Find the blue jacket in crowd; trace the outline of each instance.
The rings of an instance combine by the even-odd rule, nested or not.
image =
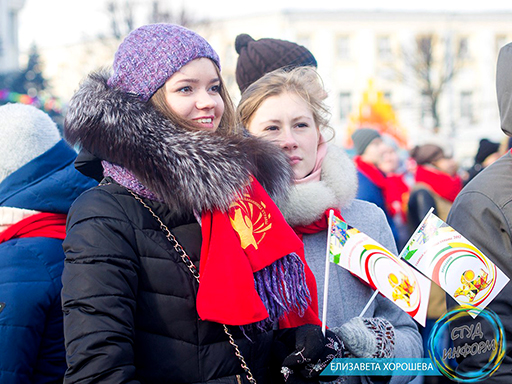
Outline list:
[[[375,204],[384,211],[389,225],[396,243],[398,244],[398,231],[395,224],[386,207],[385,201],[382,189],[378,186],[369,178],[361,172],[362,171],[357,170],[358,184],[358,189],[356,198],[362,200],[374,203]]]
[[[0,384],[45,383],[61,382],[66,369],[60,293],[64,256],[61,240],[43,237],[12,238],[0,244]],[[81,174],[74,168],[75,152],[62,140],[52,148],[11,174],[0,183],[0,207],[13,207],[51,213],[67,213],[72,202],[84,191],[97,183]]]

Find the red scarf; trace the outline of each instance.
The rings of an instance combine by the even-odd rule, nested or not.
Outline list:
[[[282,257],[294,252],[298,254],[303,251],[303,244],[286,222],[275,204],[266,193],[257,180],[252,179],[251,189],[240,199],[231,205],[228,214],[218,211],[203,213],[201,218],[203,240],[200,261],[200,273],[201,279],[197,296],[197,310],[201,319],[232,325],[246,325],[266,319],[269,315],[255,288],[254,273],[268,266]]]
[[[37,237],[45,237],[63,240],[66,234],[65,227],[67,215],[66,214],[44,213],[39,213],[30,216],[12,225],[4,231],[0,233],[0,243],[16,238]]]
[[[371,180],[376,186],[380,188],[384,191],[386,187],[386,178],[385,174],[381,171],[374,165],[366,162],[362,160],[360,156],[355,156],[354,161],[357,167],[360,172]]]
[[[392,202],[395,201],[396,197],[395,185],[394,180],[388,180],[387,176],[373,164],[363,161],[360,156],[355,156],[354,161],[358,169],[361,173],[372,181],[375,185],[381,189],[387,213],[392,213],[394,210],[392,206]]]
[[[389,210],[390,215],[394,217],[396,214],[400,214],[404,223],[407,218],[407,207],[409,192],[409,186],[405,183],[403,174],[386,174],[386,187],[384,191],[384,196],[386,203],[386,205]]]
[[[416,171],[415,181],[419,183],[421,182],[430,186],[433,190],[436,193],[443,198],[453,203],[453,202],[462,188],[462,182],[460,176],[451,176],[435,168],[418,165]]]
[[[287,328],[296,327],[305,324],[310,324],[321,325],[321,320],[319,319],[318,294],[316,280],[306,261],[303,248],[298,254],[305,266],[306,281],[311,295],[312,300],[304,315],[301,317],[295,313],[288,313],[279,323],[279,328]],[[297,226],[293,228],[294,230],[302,241],[304,234],[313,234],[328,229],[328,224],[329,212],[331,209],[327,209],[320,219],[308,225],[302,226]],[[340,211],[337,209],[332,209],[334,211],[334,215],[343,221]]]

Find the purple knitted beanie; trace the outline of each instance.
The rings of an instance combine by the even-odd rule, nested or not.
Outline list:
[[[107,82],[110,87],[120,89],[128,93],[136,94],[140,100],[146,102],[172,75],[189,62],[197,58],[210,58],[220,68],[219,57],[207,41],[196,33],[184,27],[172,24],[149,24],[133,30],[120,45],[115,55],[113,66],[113,73]]]

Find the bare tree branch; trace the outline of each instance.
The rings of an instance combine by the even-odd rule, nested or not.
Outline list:
[[[161,23],[173,23],[188,27],[194,23],[194,19],[184,5],[176,13],[171,10],[169,1],[161,0],[125,0],[120,5],[120,0],[108,0],[105,5],[106,7],[106,12],[110,22],[110,33],[116,40],[120,40],[128,33],[135,28],[137,21],[142,24]],[[135,15],[139,15],[139,20],[135,20]]]
[[[403,68],[401,70],[395,67],[390,70],[394,73],[394,79],[414,88],[428,101],[424,111],[429,112],[432,116],[434,124],[433,130],[437,132],[440,125],[440,119],[437,108],[439,100],[447,86],[459,72],[461,67],[461,61],[458,55],[454,55],[452,46],[449,40],[433,34],[418,35],[414,41],[413,46],[408,48],[402,45],[401,52],[401,56]]]

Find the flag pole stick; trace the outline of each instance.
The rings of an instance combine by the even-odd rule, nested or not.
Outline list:
[[[369,307],[376,297],[379,292],[378,290],[375,290],[373,294],[370,298],[365,306],[358,317],[362,317],[365,313]]]
[[[405,243],[407,244],[412,240],[418,231],[424,224],[429,216],[433,213],[434,209],[434,207],[430,207],[430,209],[429,210],[415,230],[408,241]],[[398,255],[399,258],[403,258],[405,249],[405,246],[400,252]]]
[[[430,209],[429,210],[420,223],[417,228],[418,230],[421,227],[430,215],[431,214],[433,213],[434,209],[434,207],[430,207]]]
[[[333,214],[334,214],[333,210],[330,210],[329,213],[328,227],[327,240],[326,254],[325,269],[324,290],[323,295],[323,299],[322,322],[322,332],[325,337],[326,330],[326,317],[327,313],[328,293],[329,282],[330,262],[330,234],[332,223]]]

